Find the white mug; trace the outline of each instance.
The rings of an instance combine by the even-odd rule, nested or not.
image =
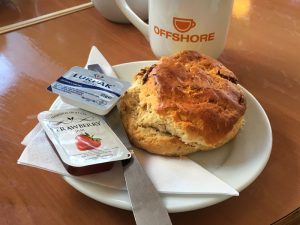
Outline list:
[[[125,16],[139,29],[150,43],[151,48],[154,54],[158,57],[170,55],[182,50],[194,50],[216,58],[221,54],[224,48],[230,22],[233,0],[148,0],[148,12],[149,20],[147,24],[138,17],[131,9],[125,0],[115,0],[116,3]]]
[[[130,22],[124,15],[116,4],[114,0],[92,0],[93,4],[97,10],[101,13],[102,16],[109,20],[113,22],[120,23],[130,23]],[[148,18],[148,0],[128,0],[128,3],[131,8],[132,6],[132,10],[143,20],[147,20]]]

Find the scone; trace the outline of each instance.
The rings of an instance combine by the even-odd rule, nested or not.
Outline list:
[[[243,118],[246,108],[245,98],[241,89],[237,84],[237,79],[235,75],[218,61],[214,59],[194,51],[183,51],[173,56],[161,58],[158,64],[141,70],[135,77],[135,80],[132,86],[121,99],[120,106],[121,117],[130,140],[135,146],[155,154],[171,156],[180,156],[203,150],[210,150],[218,147],[224,144],[233,138],[237,134],[243,123]]]

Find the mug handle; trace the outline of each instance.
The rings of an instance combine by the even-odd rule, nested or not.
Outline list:
[[[126,0],[115,0],[115,1],[117,5],[123,13],[134,26],[135,26],[145,37],[149,42],[149,25],[147,24],[134,13],[127,3]]]

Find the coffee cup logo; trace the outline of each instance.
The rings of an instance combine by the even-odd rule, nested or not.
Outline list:
[[[192,19],[182,18],[177,17],[173,17],[173,24],[176,30],[179,32],[183,33],[188,31],[194,27],[196,26],[196,22]]]

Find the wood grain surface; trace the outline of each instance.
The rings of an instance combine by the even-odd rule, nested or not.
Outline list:
[[[25,0],[27,1],[21,0],[0,0],[0,27],[10,25],[19,22],[28,20],[40,16],[51,13],[71,7],[90,2],[89,0],[66,0],[62,1],[58,0]]]
[[[24,148],[20,143],[24,137],[37,123],[36,115],[41,111],[47,110],[57,96],[46,91],[46,87],[69,68],[75,65],[84,66],[91,46],[96,45],[113,65],[133,61],[155,59],[148,43],[141,34],[131,25],[111,23],[102,17],[95,9],[91,8],[0,36],[0,200],[0,225],[97,225],[134,225],[135,221],[131,212],[112,207],[96,201],[82,194],[71,187],[59,176],[52,173],[16,164],[16,162]],[[246,88],[260,101],[270,120],[273,132],[273,147],[269,162],[259,177],[236,197],[206,208],[182,213],[170,214],[174,225],[188,224],[233,225],[264,225],[274,223],[300,206],[300,75],[298,67],[300,63],[299,51],[300,47],[300,1],[236,0],[226,47],[219,59],[238,76],[241,84]]]

